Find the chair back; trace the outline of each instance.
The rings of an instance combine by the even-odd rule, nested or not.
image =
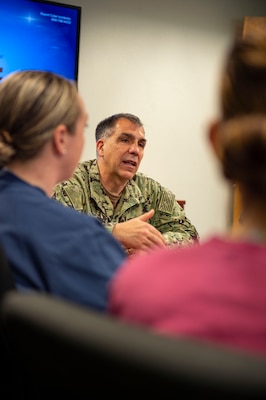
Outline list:
[[[15,289],[15,285],[12,272],[10,267],[6,256],[4,250],[0,244],[0,299],[8,290]]]
[[[98,397],[108,392],[124,398],[128,395],[139,395],[145,388],[150,395],[167,394],[202,397],[213,396],[217,398],[234,397],[255,399],[266,398],[266,357],[233,350],[190,340],[160,336],[146,329],[118,321],[114,317],[87,309],[45,294],[9,292],[2,301],[1,317],[15,350],[24,362],[31,380],[42,390],[65,393],[74,398],[90,398],[94,390]]]
[[[17,398],[18,395],[22,399],[24,399],[21,388],[19,391],[16,387],[17,380],[15,376],[17,369],[15,370],[13,367],[13,362],[14,360],[9,351],[7,339],[4,330],[0,320],[0,342],[1,362],[2,366],[1,381],[1,391],[10,399]],[[0,244],[0,302],[1,304],[4,295],[8,292],[15,289],[15,284],[10,266],[3,248]]]

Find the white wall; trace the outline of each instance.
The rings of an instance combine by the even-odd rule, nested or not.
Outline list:
[[[245,16],[266,16],[265,0],[163,0],[59,0],[63,3],[74,4],[82,7],[79,77],[79,90],[85,101],[90,118],[82,160],[95,157],[95,146],[94,131],[98,122],[113,113],[128,112],[138,115],[144,124],[148,141],[140,171],[146,173],[173,191],[177,198],[186,200],[185,210],[188,217],[194,223],[203,239],[213,231],[220,232],[226,228],[230,215],[229,208],[231,200],[227,186],[221,179],[217,166],[206,139],[206,129],[210,120],[217,115],[217,106],[218,81],[223,58],[237,23]]]

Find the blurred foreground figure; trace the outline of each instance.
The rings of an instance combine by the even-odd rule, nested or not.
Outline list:
[[[197,247],[185,248],[178,252],[174,249],[168,251],[160,250],[144,256],[136,256],[126,262],[117,273],[110,286],[110,312],[125,320],[149,326],[159,332],[171,335],[181,335],[266,354],[266,293],[265,289],[266,281],[266,38],[238,40],[233,44],[227,57],[221,83],[220,102],[221,106],[220,119],[211,125],[208,133],[211,145],[221,166],[221,170],[232,188],[232,183],[237,182],[240,188],[244,213],[243,223],[237,231],[228,233],[222,237],[214,236]]]
[[[109,280],[126,255],[118,241],[94,218],[65,207],[50,197],[56,184],[72,175],[81,155],[84,142],[84,130],[87,120],[87,115],[84,104],[73,83],[52,73],[37,71],[25,71],[11,74],[0,83],[0,169],[0,240],[13,271],[16,287],[21,290],[34,290],[51,293],[60,297],[100,310],[106,310],[106,287]]]

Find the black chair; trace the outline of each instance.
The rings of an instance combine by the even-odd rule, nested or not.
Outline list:
[[[1,389],[2,393],[5,393],[8,399],[19,398],[16,396],[23,396],[22,389],[18,390],[17,385],[18,381],[16,375],[17,369],[13,367],[13,359],[11,350],[8,347],[8,343],[1,323],[0,325],[0,346],[2,371],[1,376]],[[0,304],[3,297],[7,292],[11,290],[15,290],[15,284],[10,266],[3,248],[0,244]]]
[[[248,398],[253,399],[266,398],[266,358],[244,352],[234,351],[218,346],[204,344],[196,341],[160,336],[148,330],[119,321],[110,316],[89,310],[45,294],[11,292],[6,294],[3,300],[0,315],[14,349],[24,362],[31,380],[36,386],[39,393],[55,393],[61,398],[88,399],[95,395],[100,398],[105,395],[123,399],[137,395],[141,396],[145,393],[161,398],[172,396],[176,398],[221,398]]]
[[[6,292],[10,290],[15,289],[15,285],[12,272],[3,248],[0,245],[0,300],[2,299],[1,298]]]

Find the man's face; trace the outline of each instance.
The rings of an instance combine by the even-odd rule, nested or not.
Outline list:
[[[97,142],[98,155],[100,159],[101,173],[105,174],[105,176],[127,180],[131,179],[136,173],[138,169],[144,154],[144,150],[146,143],[145,135],[143,127],[138,126],[125,118],[121,118],[117,122],[114,129],[114,133],[110,137],[99,139]]]

